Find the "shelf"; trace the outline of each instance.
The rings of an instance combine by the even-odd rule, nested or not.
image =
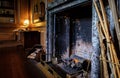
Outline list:
[[[14,14],[0,14],[0,17],[14,17]]]
[[[15,10],[16,12],[15,5],[15,0],[0,0],[0,21],[1,19],[0,23],[11,23],[9,24],[14,23],[15,23],[15,14],[16,16],[15,12],[16,14]]]
[[[1,19],[0,23],[14,23],[15,21],[14,17],[0,17],[0,21]]]
[[[12,7],[10,8],[14,7],[14,1],[9,1],[3,0],[5,1],[0,1],[0,7],[6,7],[7,8]]]
[[[10,22],[6,23],[1,23],[0,21],[0,28],[6,28],[4,29],[9,28],[7,29],[11,28],[15,28],[17,25],[14,23],[8,23]]]
[[[9,9],[14,10],[14,7],[9,6],[11,7],[6,7],[0,6],[0,9]]]
[[[7,1],[10,2],[15,0],[5,0],[3,1]],[[4,0],[0,0],[1,1],[2,1]]]

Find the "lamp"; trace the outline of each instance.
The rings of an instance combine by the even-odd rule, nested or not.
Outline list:
[[[29,26],[28,28],[29,24],[29,20],[27,19],[25,19],[23,23],[23,24],[25,28],[25,30],[29,30]]]
[[[24,21],[23,25],[27,27],[29,26],[29,20],[28,19],[24,20]]]

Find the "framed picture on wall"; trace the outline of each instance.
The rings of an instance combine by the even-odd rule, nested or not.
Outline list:
[[[33,9],[33,23],[36,23],[41,22],[45,20],[45,2],[44,2],[41,0],[37,0],[34,2]]]

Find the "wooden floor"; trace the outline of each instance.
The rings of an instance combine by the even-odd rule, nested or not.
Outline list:
[[[25,58],[25,54],[23,49],[21,48],[23,47],[7,47],[5,48],[0,48],[0,78],[46,78],[40,70],[32,63]]]

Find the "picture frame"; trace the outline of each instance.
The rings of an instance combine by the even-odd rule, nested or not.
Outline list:
[[[41,0],[37,0],[34,2],[33,9],[33,23],[37,23],[45,21],[45,2]]]

